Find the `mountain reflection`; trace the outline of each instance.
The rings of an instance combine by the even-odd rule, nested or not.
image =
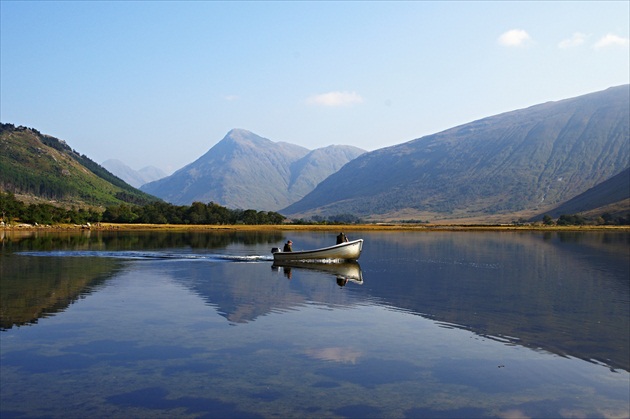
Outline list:
[[[116,268],[116,261],[102,259],[60,258],[17,257],[13,256],[11,262],[5,257],[0,257],[0,326],[0,330],[8,330],[15,326],[37,323],[38,319],[63,311],[73,302],[94,292],[103,284]]]
[[[347,263],[336,266],[324,266],[324,264],[315,264],[311,267],[307,268],[298,264],[282,265],[272,265],[272,270],[267,263],[225,263],[209,266],[191,266],[187,278],[179,277],[178,281],[183,283],[206,301],[206,303],[215,307],[218,313],[233,324],[249,323],[260,317],[275,313],[288,312],[313,303],[329,306],[347,306],[356,302],[353,296],[339,292],[339,285],[337,281],[340,277],[355,283],[360,283],[357,278],[361,278],[360,266],[356,263]]]
[[[373,262],[388,263],[387,258],[396,255],[397,266],[387,269],[388,273],[378,278],[370,274],[369,291],[390,306],[499,340],[557,354],[605,364],[613,368],[630,369],[630,345],[627,337],[630,326],[630,277],[628,261],[628,233],[622,233],[514,233],[448,233],[408,236],[392,242],[392,237],[382,236],[372,244],[376,248],[373,257],[393,248],[394,252]]]

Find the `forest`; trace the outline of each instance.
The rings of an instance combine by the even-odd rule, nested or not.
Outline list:
[[[14,194],[7,192],[0,192],[0,214],[4,223],[11,223],[18,222],[22,223],[46,225],[61,224],[81,224],[102,222],[123,223],[170,224],[211,224],[215,225],[230,224],[247,224],[251,225],[270,224],[281,224],[286,218],[282,215],[275,212],[257,211],[252,209],[244,210],[227,208],[212,202],[207,204],[196,202],[189,206],[178,206],[163,202],[154,202],[143,205],[122,204],[106,207],[104,211],[97,208],[80,208],[72,207],[68,209],[46,203],[26,204],[16,199]]]

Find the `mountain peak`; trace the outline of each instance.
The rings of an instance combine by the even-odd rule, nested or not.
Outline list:
[[[247,136],[255,135],[255,134],[248,130],[240,128],[232,128],[226,135],[226,137],[235,138],[237,138]]]
[[[232,129],[225,135],[224,140],[242,141],[246,141],[267,140],[259,136],[252,132],[245,129],[239,128]]]

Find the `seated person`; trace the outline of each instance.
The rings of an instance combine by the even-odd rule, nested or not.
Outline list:
[[[348,242],[348,239],[346,235],[342,232],[337,236],[337,240],[336,244],[340,244],[346,242]]]
[[[289,240],[285,243],[283,250],[285,252],[292,252],[292,242],[293,241]]]

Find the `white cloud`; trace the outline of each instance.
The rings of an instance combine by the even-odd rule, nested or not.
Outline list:
[[[569,38],[561,41],[558,45],[559,48],[563,49],[575,47],[582,45],[585,41],[588,36],[585,34],[578,32],[576,32]]]
[[[609,33],[598,41],[594,46],[595,49],[599,49],[609,47],[615,46],[619,46],[626,47],[630,45],[630,38],[625,38]]]
[[[235,101],[240,99],[241,98],[237,95],[227,95],[223,98],[227,101]]]
[[[519,29],[512,29],[502,34],[498,39],[498,44],[509,47],[516,47],[524,45],[531,40],[530,36],[525,30]]]
[[[318,94],[310,97],[305,101],[309,104],[333,107],[354,105],[363,102],[363,98],[355,92],[339,91],[332,92]]]

